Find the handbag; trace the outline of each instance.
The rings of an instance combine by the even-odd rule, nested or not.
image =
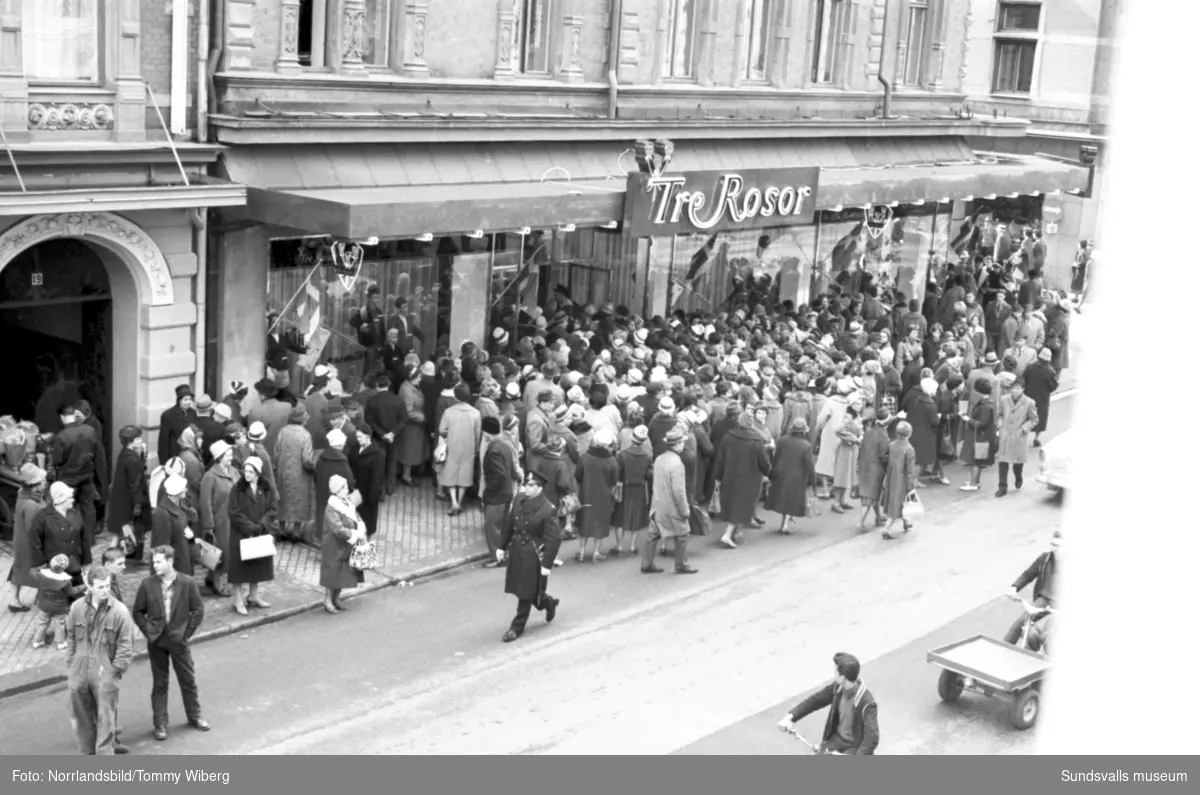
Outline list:
[[[374,542],[370,541],[363,541],[353,547],[350,558],[350,564],[352,568],[361,571],[377,568],[379,564],[378,553]]]
[[[709,511],[718,515],[721,513],[721,488],[720,481],[716,481],[714,485],[713,493],[709,505]]]
[[[623,490],[624,482],[618,482],[613,488],[613,497],[615,502],[620,503],[623,498]]]
[[[902,508],[902,518],[906,521],[912,521],[923,515],[925,509],[919,496],[914,489],[905,498]]]
[[[440,437],[434,452],[433,459],[435,464],[445,464],[448,454],[447,445],[445,437]]]
[[[562,496],[559,507],[559,516],[565,516],[570,515],[580,511],[583,507],[577,495],[569,492]]]
[[[274,538],[270,535],[264,535],[241,539],[239,543],[240,556],[242,561],[273,557],[276,553]]]
[[[693,505],[690,510],[689,515],[690,536],[706,536],[711,528],[711,520],[706,511],[702,510],[697,506]]]
[[[977,440],[974,444],[974,453],[973,457],[975,461],[983,461],[989,458],[991,451],[991,446],[989,442],[985,441],[981,442]]]
[[[213,572],[219,567],[222,557],[222,551],[215,545],[205,539],[197,538],[195,544],[201,566]]]

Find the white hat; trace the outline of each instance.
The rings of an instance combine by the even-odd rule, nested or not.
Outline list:
[[[626,378],[629,384],[638,384],[642,382],[643,376],[642,372],[638,369],[634,368],[627,371]]]
[[[506,384],[505,391],[506,396],[513,398],[519,398],[521,393],[519,384],[515,381],[511,381]]]
[[[258,456],[248,456],[243,463],[243,468],[247,466],[253,467],[258,474],[262,474],[264,463]]]
[[[177,496],[184,493],[187,487],[187,480],[179,475],[173,474],[168,477],[164,483],[164,487],[168,496]]]
[[[668,396],[664,396],[658,403],[658,410],[665,413],[670,413],[675,411],[675,404],[672,398]]]
[[[632,390],[628,384],[621,384],[617,386],[615,394],[618,401],[622,402],[626,402],[631,399]]]
[[[314,369],[313,374],[315,378],[327,377],[329,374],[329,368],[325,365],[317,365]]]
[[[249,426],[248,437],[251,441],[260,441],[266,438],[267,433],[265,425],[261,421],[256,421]]]
[[[333,429],[327,433],[326,438],[330,446],[334,448],[342,448],[345,444],[347,439],[344,433],[338,429]]]
[[[210,445],[210,452],[214,462],[220,459],[232,448],[229,444],[223,440],[217,440]]]
[[[232,411],[228,405],[224,403],[217,403],[213,409],[213,413],[214,417],[222,419],[226,421],[232,419]]]
[[[328,481],[329,489],[331,494],[336,494],[344,488],[348,488],[348,481],[341,475],[335,474],[330,476],[329,483]]]
[[[611,429],[606,427],[601,427],[594,436],[593,442],[594,446],[609,447],[615,443],[615,438]]]
[[[74,492],[74,488],[63,482],[57,481],[51,485],[50,490],[51,499],[54,504],[58,504],[63,502],[73,496]]]

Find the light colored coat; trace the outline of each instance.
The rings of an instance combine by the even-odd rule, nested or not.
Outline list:
[[[438,484],[442,486],[459,487],[469,487],[474,484],[475,474],[475,462],[481,442],[481,417],[478,410],[466,403],[457,403],[447,408],[442,417],[438,433],[446,438],[446,460],[439,474]]]
[[[311,433],[302,425],[290,424],[280,431],[275,450],[277,486],[279,502],[277,520],[282,523],[305,523],[313,520],[315,503],[313,485],[313,470],[316,462]]]
[[[690,511],[686,486],[687,476],[683,461],[677,453],[669,450],[655,458],[652,479],[653,485],[651,504],[651,520],[657,524],[660,534],[665,537],[687,537],[690,533],[689,517]]]
[[[1034,401],[1025,394],[1015,401],[1011,394],[1003,397],[1000,402],[1000,414],[998,426],[999,444],[997,459],[1000,463],[1023,464],[1027,461],[1029,439],[1029,435],[1037,425],[1037,411]]]
[[[820,439],[820,446],[816,463],[816,471],[819,476],[831,477],[835,476],[837,453],[840,443],[837,433],[841,427],[849,402],[846,397],[838,395],[829,398],[825,403],[817,420],[816,429]]]
[[[222,550],[224,561],[229,559],[229,534],[230,530],[229,499],[230,492],[238,480],[239,474],[231,468],[214,465],[205,474],[201,481],[199,505],[199,515],[202,534],[212,532],[215,539],[214,543]]]

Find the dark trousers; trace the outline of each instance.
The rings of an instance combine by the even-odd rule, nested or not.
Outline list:
[[[998,465],[999,475],[999,485],[1007,489],[1008,476],[1010,464],[1001,461]],[[1016,486],[1019,488],[1023,485],[1023,464],[1011,464]]]
[[[399,442],[398,437],[394,441],[390,443],[383,439],[376,439],[376,443],[380,446],[385,454],[385,484],[390,493],[393,489],[398,476],[398,464]]]
[[[164,634],[149,643],[147,647],[153,680],[151,697],[154,727],[165,728],[168,724],[168,696],[170,677],[170,666],[173,664],[183,700],[188,721],[202,718],[193,660],[188,642],[172,642]]]
[[[836,733],[831,737],[822,743],[819,750],[824,753],[845,753],[849,751],[854,751],[857,747],[853,743],[847,742]]]
[[[71,484],[75,490],[75,504],[79,509],[84,528],[84,541],[90,549],[95,543],[97,524],[97,516],[95,503],[96,495],[93,481],[89,480],[83,483]]]
[[[651,521],[647,530],[642,549],[642,569],[650,569],[654,564],[654,558],[659,542],[662,537],[656,522]],[[676,570],[687,567],[687,547],[689,536],[678,536],[671,538],[674,542],[674,557]]]
[[[376,533],[380,503],[376,500],[365,498],[362,504],[358,508],[358,514],[363,520],[368,537],[372,536]]]
[[[486,542],[493,559],[496,551],[499,547],[502,530],[510,509],[510,504],[506,502],[499,504],[484,504],[484,511],[483,526]]]
[[[518,634],[523,633],[532,610],[535,606],[538,611],[544,611],[548,605],[554,604],[558,601],[546,593],[543,593],[541,600],[536,605],[533,601],[527,600],[519,600],[517,610],[509,629]]]

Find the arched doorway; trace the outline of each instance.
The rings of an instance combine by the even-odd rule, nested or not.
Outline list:
[[[6,387],[0,391],[0,414],[33,421],[42,432],[55,432],[61,428],[57,409],[62,403],[85,399],[106,430],[104,442],[109,445],[113,413],[113,287],[105,260],[113,255],[78,238],[56,238],[37,243],[21,251],[0,270],[0,335],[6,354]]]

